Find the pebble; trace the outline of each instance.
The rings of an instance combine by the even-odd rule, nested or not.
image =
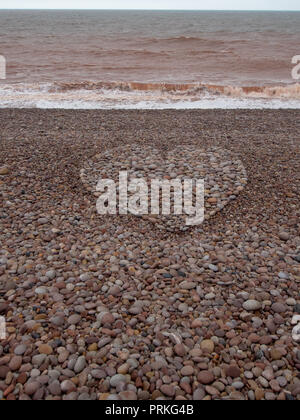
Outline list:
[[[193,375],[194,371],[194,368],[191,366],[184,366],[181,370],[181,374],[184,376],[189,376]]]
[[[240,377],[241,373],[241,372],[238,366],[234,365],[231,365],[226,368],[226,375],[232,378],[236,378]]]
[[[34,382],[30,382],[26,384],[25,384],[24,388],[24,392],[29,396],[30,396],[36,393],[40,386],[40,384],[36,381],[32,381]]]
[[[62,327],[64,325],[65,321],[65,319],[63,315],[57,315],[59,316],[55,316],[50,319],[50,322],[54,325],[58,327]]]
[[[1,176],[8,175],[10,172],[9,167],[5,166],[1,166],[3,167],[0,167],[0,174]]]
[[[279,238],[284,241],[290,240],[289,239],[289,234],[286,232],[283,231],[279,232]]]
[[[198,375],[198,377],[197,378],[200,383],[206,385],[212,383],[214,380],[215,379],[213,373],[209,371],[201,371]]]
[[[109,324],[113,324],[115,320],[112,314],[108,313],[109,312],[105,312],[101,314],[97,318],[102,325]]]
[[[79,373],[83,371],[85,369],[86,365],[86,360],[84,356],[80,356],[76,362],[74,367],[74,371],[75,373]]]
[[[177,355],[181,357],[185,356],[186,352],[186,350],[183,344],[177,344],[174,346],[174,350]]]
[[[139,145],[133,145],[136,137],[136,122],[124,111],[106,118],[95,112],[54,113],[50,120],[46,111],[37,110],[13,114],[16,125],[2,124],[1,162],[11,161],[14,174],[0,179],[1,189],[0,314],[6,318],[6,339],[0,343],[0,399],[89,400],[241,400],[300,399],[298,374],[300,357],[294,329],[299,323],[292,316],[299,314],[299,249],[297,179],[294,174],[300,172],[297,145],[289,140],[295,131],[297,118],[294,111],[267,115],[277,135],[269,142],[264,114],[242,110],[233,119],[221,112],[218,118],[208,112],[202,117],[187,111],[182,114],[169,111],[150,114],[143,111],[138,113],[139,125],[147,125],[147,135],[140,136]],[[160,172],[167,177],[189,175],[205,178],[205,222],[199,226],[187,227],[182,217],[154,217],[150,220],[133,216],[100,216],[95,211],[96,197],[89,187],[94,188],[99,174],[114,175],[124,166],[133,175],[143,176],[148,169],[154,177]],[[188,120],[189,126],[202,127],[201,135],[183,129]],[[217,132],[218,145],[208,132],[212,122]],[[125,133],[124,148],[118,148],[120,131]],[[41,136],[37,130],[40,125],[51,134]],[[106,139],[105,148],[98,139],[99,130]],[[239,136],[247,122],[248,135]],[[55,124],[64,126],[64,130],[56,130]],[[29,129],[19,130],[23,122]],[[4,109],[3,120],[9,117]],[[77,175],[77,167],[84,171]],[[167,141],[160,140],[167,134]]]
[[[170,385],[166,385],[166,384],[160,387],[161,392],[167,396],[170,397],[174,397],[175,393],[175,390],[174,386]]]
[[[203,400],[205,396],[205,390],[201,388],[198,388],[194,391],[193,396],[193,400]]]
[[[200,348],[204,351],[210,353],[212,353],[214,351],[215,345],[213,341],[211,340],[203,340],[200,345]]]
[[[40,354],[51,355],[53,352],[53,350],[51,346],[47,344],[43,344],[39,346],[39,350]]]
[[[9,366],[10,370],[15,371],[19,370],[22,364],[22,357],[20,356],[13,356],[8,366]]]
[[[73,314],[75,315],[71,315],[68,319],[68,324],[71,325],[77,325],[81,320],[81,316],[77,314]]]
[[[27,346],[23,344],[24,345],[20,345],[16,347],[14,351],[15,355],[21,356],[26,352],[27,348]]]
[[[117,374],[113,376],[112,376],[110,380],[110,386],[114,388],[115,388],[121,383],[126,383],[127,381],[127,377],[125,375],[121,374]]]
[[[287,308],[285,304],[279,303],[274,303],[272,306],[272,310],[276,313],[282,313],[287,311]]]
[[[247,301],[243,303],[243,308],[247,311],[256,311],[261,309],[261,303],[255,300],[247,300]]]
[[[179,284],[179,288],[189,290],[196,288],[197,284],[195,282],[185,281],[184,281]]]
[[[44,295],[48,293],[48,291],[46,287],[38,287],[35,289],[35,293],[39,295]]]
[[[120,400],[132,401],[137,400],[137,397],[136,392],[132,391],[123,391],[118,394]]]

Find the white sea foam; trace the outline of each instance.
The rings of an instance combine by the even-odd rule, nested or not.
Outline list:
[[[231,89],[227,87],[222,91],[209,87],[195,87],[187,89],[166,89],[164,85],[159,88],[145,86],[145,89],[128,87],[128,85],[115,86],[113,85],[108,88],[92,84],[81,87],[76,85],[60,86],[44,83],[42,84],[31,84],[1,85],[0,90],[0,108],[30,108],[51,109],[55,108],[62,109],[300,109],[300,85],[296,84],[284,87],[270,88],[263,89],[259,92],[255,91],[245,92],[241,88]]]

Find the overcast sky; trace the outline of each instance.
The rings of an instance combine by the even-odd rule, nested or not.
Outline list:
[[[241,1],[237,0],[210,0],[208,3],[207,0],[8,0],[0,0],[0,8],[7,9],[18,8],[23,9],[27,8],[40,9],[103,9],[209,9],[211,10],[216,9],[223,10],[227,9],[232,10],[300,10],[300,0],[245,0]]]

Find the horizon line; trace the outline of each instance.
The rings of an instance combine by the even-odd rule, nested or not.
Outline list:
[[[129,8],[125,9],[117,8],[14,8],[4,7],[0,9],[1,10],[34,10],[38,11],[43,10],[57,10],[70,11],[74,10],[83,11],[87,10],[88,11],[129,11],[204,11],[237,12],[300,12],[300,9],[191,9],[193,8],[187,9],[162,9],[140,8]]]

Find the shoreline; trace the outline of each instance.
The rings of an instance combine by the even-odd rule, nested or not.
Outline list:
[[[127,110],[168,110],[175,109],[179,110],[196,109],[300,109],[300,84],[295,80],[284,84],[279,83],[271,85],[251,86],[241,86],[233,84],[223,85],[219,84],[193,83],[118,82],[92,81],[70,82],[58,81],[54,82],[32,83],[0,84],[0,109],[47,109],[110,110],[114,109]]]
[[[201,399],[260,400],[300,399],[300,345],[292,339],[292,317],[300,313],[299,287],[300,279],[299,205],[300,183],[299,134],[299,110],[82,110],[0,109],[0,166],[7,165],[10,173],[0,177],[1,206],[0,213],[0,315],[6,317],[8,336],[0,345],[0,396],[9,399],[146,399],[197,400]],[[178,145],[194,144],[206,148],[217,146],[234,154],[246,167],[248,182],[238,198],[202,225],[201,229],[178,234],[161,231],[150,224],[133,216],[108,218],[97,216],[93,199],[80,180],[80,170],[85,162],[103,150],[136,142],[155,147],[164,154]]]

